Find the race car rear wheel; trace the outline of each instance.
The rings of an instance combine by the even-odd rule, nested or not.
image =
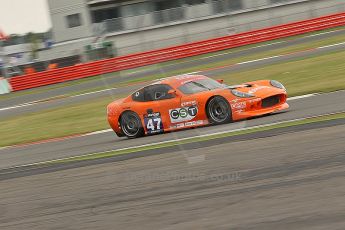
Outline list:
[[[134,112],[130,111],[125,111],[121,116],[120,123],[122,132],[129,138],[135,138],[140,137],[144,135],[144,130],[140,119],[138,115]]]
[[[211,124],[222,124],[227,123],[231,121],[231,109],[228,102],[223,97],[217,96],[211,99],[208,103],[206,108],[206,112],[208,117]]]

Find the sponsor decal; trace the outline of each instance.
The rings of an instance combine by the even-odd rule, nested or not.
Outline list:
[[[262,100],[260,99],[262,98],[258,98],[250,100],[249,101],[250,104],[256,103]]]
[[[244,102],[240,102],[232,104],[231,105],[232,109],[237,110],[246,108],[247,104],[245,101]]]
[[[181,104],[182,107],[194,106],[197,105],[197,101],[193,100],[195,101],[191,101],[183,102]]]
[[[200,125],[204,124],[204,121],[202,120],[196,120],[198,121],[193,121],[189,122],[181,123],[174,125],[173,125],[169,127],[173,129],[180,128],[191,127],[193,126]]]
[[[162,115],[158,112],[157,112],[149,114],[145,115],[144,116],[144,121],[146,129],[147,129],[147,133],[150,134],[162,133],[164,130],[162,121],[161,116]]]
[[[183,123],[178,124],[176,126],[177,128],[181,128],[185,127],[185,124]]]
[[[252,89],[249,91],[247,92],[252,94],[255,93],[260,90],[269,88],[271,87],[265,86],[259,86],[259,87]]]
[[[241,109],[242,110],[238,110],[234,112],[237,114],[240,114],[245,112],[245,111]]]
[[[171,122],[174,123],[178,123],[192,120],[193,119],[194,119],[198,112],[198,108],[196,106],[192,106],[190,107],[186,107],[173,109],[169,110],[170,118]]]
[[[196,122],[186,122],[185,125],[186,127],[195,126],[196,124]]]

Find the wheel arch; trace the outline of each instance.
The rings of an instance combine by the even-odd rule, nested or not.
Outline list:
[[[216,97],[220,97],[223,98],[228,104],[232,115],[232,113],[231,104],[229,102],[226,98],[220,95],[212,95],[212,96],[208,98],[205,104],[205,109],[204,107],[205,112],[207,111],[207,107],[209,103],[212,99]],[[206,114],[208,117],[207,113]]]
[[[233,113],[230,102],[223,96],[221,95],[215,94],[208,98],[205,104],[205,109],[204,107],[205,113],[208,119],[210,119],[209,115],[207,111],[208,111],[208,106],[210,101],[214,98],[218,97],[224,99],[224,101],[228,104],[230,111],[230,119],[232,123],[233,119]]]
[[[120,114],[118,118],[118,124],[121,129],[120,129],[121,131],[122,132],[116,135],[121,136],[126,136],[126,135],[123,131],[121,125],[122,116],[127,112],[129,112],[133,113],[137,115],[140,121],[142,130],[143,130],[143,131],[145,135],[145,130],[142,119],[139,114],[135,111],[128,109],[127,110],[123,110]]]

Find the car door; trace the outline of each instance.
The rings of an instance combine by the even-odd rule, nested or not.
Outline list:
[[[164,130],[171,130],[171,119],[170,112],[176,108],[181,107],[181,98],[177,94],[171,93],[169,95],[169,91],[174,89],[168,85],[164,84],[155,84],[144,88],[145,107],[146,113],[143,115],[144,119],[144,124],[145,129],[148,134],[154,134],[164,132]]]

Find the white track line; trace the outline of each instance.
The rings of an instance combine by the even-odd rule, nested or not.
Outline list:
[[[320,94],[315,93],[314,94],[310,94],[298,96],[288,98],[287,101],[291,101],[305,98],[312,97]]]
[[[335,31],[331,31],[319,33],[306,36],[304,37],[313,37],[322,35],[327,34],[334,33],[342,30],[333,30]]]
[[[28,106],[35,104],[33,102],[29,102],[27,103],[21,104],[14,106],[2,108],[0,108],[0,111],[2,111],[14,109]]]
[[[252,60],[239,63],[235,64],[236,65],[240,65],[252,63],[261,61],[266,60],[277,58],[282,57],[282,55],[278,55],[276,56],[272,56],[264,58]]]
[[[242,50],[245,51],[253,49],[265,47],[274,45],[288,42],[286,41],[281,41],[279,42],[275,42],[267,44],[256,46],[246,49]],[[233,52],[227,52],[225,53],[217,54],[205,57],[204,57],[197,59],[198,60],[200,60],[212,58],[220,56],[224,56],[225,55],[235,53]],[[196,61],[194,60],[189,61],[183,62],[186,63]]]
[[[123,148],[119,149],[114,149],[101,152],[87,154],[57,159],[39,162],[21,165],[3,169],[4,170],[13,169],[23,167],[33,166],[37,165],[54,163],[60,161],[66,161],[71,160],[82,157],[87,157],[114,152],[118,152],[128,150],[134,150],[139,148],[155,146],[159,145],[164,144],[183,141],[188,140],[196,139],[206,137],[210,137],[225,134],[237,132],[241,131],[252,130],[254,129],[268,127],[276,125],[288,123],[293,122],[300,121],[308,119],[315,118],[323,116],[327,116],[341,113],[345,112],[344,110],[343,112],[331,113],[324,114],[322,115],[312,116],[301,118],[284,121],[279,122],[275,122],[267,124],[259,125],[250,127],[231,130],[212,133],[213,134],[206,134],[183,138],[177,139],[158,142],[149,144],[145,144],[136,146]]]
[[[68,98],[73,98],[83,96],[95,94],[109,91],[119,89],[115,87],[113,88],[112,88],[101,90],[89,92],[87,93],[79,94],[67,97]]]
[[[340,42],[342,43],[338,43],[325,46],[319,47],[316,49],[321,49],[333,47],[343,45],[345,44],[345,42]]]

